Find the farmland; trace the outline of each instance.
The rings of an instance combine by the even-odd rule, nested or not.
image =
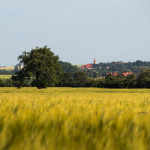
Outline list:
[[[13,75],[0,75],[0,79],[10,79],[12,76]]]
[[[0,70],[14,70],[14,67],[0,67]]]
[[[0,142],[1,140],[0,149],[37,149],[42,150],[51,149],[58,150],[56,149],[79,150],[132,150],[146,150],[150,149],[150,89],[110,89],[88,88],[48,88],[39,90],[35,88],[24,88],[20,89],[12,88],[0,88]]]

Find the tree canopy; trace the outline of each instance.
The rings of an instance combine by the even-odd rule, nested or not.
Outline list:
[[[76,83],[75,82],[76,85],[74,86],[84,87],[85,86],[87,81],[87,77],[85,73],[81,71],[77,71],[76,73],[75,71],[74,78],[74,79]]]
[[[23,85],[27,79],[28,81],[32,76],[33,78],[32,85],[34,85],[38,88],[44,88],[48,86],[55,86],[59,81],[60,76],[62,72],[62,70],[60,66],[58,61],[59,59],[59,57],[54,55],[54,53],[46,46],[42,48],[35,47],[37,48],[35,49],[33,49],[29,52],[24,51],[23,54],[18,57],[18,61],[19,59],[20,61],[19,65],[24,67],[20,70],[21,71],[16,72],[14,76],[12,78],[15,83],[16,81],[16,85],[17,83],[19,87]]]
[[[70,73],[73,78],[74,74],[74,73],[78,71],[78,70],[77,66],[75,66],[71,65],[71,63],[60,61],[59,62],[59,63],[62,68],[64,73]]]

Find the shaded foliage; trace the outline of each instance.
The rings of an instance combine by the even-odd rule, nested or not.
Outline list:
[[[13,75],[14,74],[14,70],[0,70],[0,75]]]
[[[60,66],[63,70],[64,73],[70,73],[70,74],[73,78],[74,73],[78,71],[78,70],[77,66],[70,65],[72,64],[71,63],[60,61],[59,62]]]
[[[140,88],[150,88],[150,70],[143,70],[139,75],[139,76],[137,80],[137,87]]]
[[[45,47],[41,48],[36,47],[36,49],[33,49],[29,52],[23,52],[23,54],[18,57],[18,60],[20,60],[19,66],[23,66],[24,67],[13,75],[12,79],[18,88],[19,87],[20,87],[27,83],[25,82],[31,78],[29,77],[34,77],[32,84],[33,85],[40,89],[40,88],[44,88],[48,86],[55,86],[59,81],[60,76],[62,72],[58,61],[59,57],[54,55],[54,54],[52,51],[51,52],[49,47],[48,49],[46,45]]]
[[[59,76],[59,82],[54,86],[63,87],[91,87],[110,88],[150,88],[150,70],[143,70],[138,76],[132,75],[125,76],[121,75],[113,76],[112,74],[108,74],[105,78],[96,79],[88,78],[85,73],[86,72],[79,71],[75,72],[74,77],[72,77],[70,73],[65,73],[60,75],[62,76]],[[30,79],[30,74],[29,74],[24,70],[22,68],[22,70],[18,72],[13,76],[12,75],[12,79],[8,79],[4,80],[5,79],[0,79],[0,87],[10,87],[14,86],[19,88],[22,86],[26,87],[31,86],[36,86],[37,84],[35,79]],[[43,88],[48,86],[48,83],[46,79],[41,77],[39,81],[40,86]],[[27,73],[26,75],[24,74]]]
[[[71,75],[70,73],[64,73],[60,81],[59,86],[62,87],[70,87],[74,86],[74,79]]]
[[[87,78],[87,77],[85,73],[81,71],[76,71],[78,72],[75,72],[74,76],[75,86],[79,87],[83,87],[86,86]]]

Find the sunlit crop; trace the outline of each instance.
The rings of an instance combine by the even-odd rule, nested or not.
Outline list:
[[[150,90],[146,89],[110,89],[88,88],[48,88],[39,90],[35,88],[24,88],[20,89],[12,88],[0,88],[0,149],[14,149],[45,150],[49,149],[58,150],[150,150]]]
[[[0,75],[0,79],[10,79],[12,76],[13,75]]]
[[[14,70],[14,67],[0,67],[0,70]]]

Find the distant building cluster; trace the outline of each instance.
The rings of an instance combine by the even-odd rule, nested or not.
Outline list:
[[[94,60],[92,64],[89,64],[83,65],[78,69],[83,69],[81,70],[86,69],[90,70],[94,69],[95,66],[93,65],[97,64],[96,58],[94,58]],[[108,66],[104,68],[108,70],[109,70],[111,66],[113,66],[119,64],[127,63],[129,62],[124,62],[120,61],[122,62],[114,62],[110,63],[110,67]],[[117,72],[108,72],[107,75],[110,74],[114,76],[116,76],[120,74]],[[123,72],[122,75],[127,76],[127,75],[131,75],[133,73],[131,72]],[[100,70],[102,67],[99,67]]]
[[[132,75],[134,73],[130,72],[123,72],[122,75],[127,76],[128,75]],[[112,73],[107,73],[107,75],[110,74],[114,76],[117,76],[119,74],[116,72]]]
[[[83,69],[87,68],[88,69],[93,69],[93,64],[85,64],[87,65],[82,65],[82,67],[78,69]]]
[[[90,69],[88,70],[93,69],[95,63],[96,64],[97,64],[97,62],[95,58],[94,59],[94,63],[92,64],[90,64],[82,65],[81,68],[78,69]]]

